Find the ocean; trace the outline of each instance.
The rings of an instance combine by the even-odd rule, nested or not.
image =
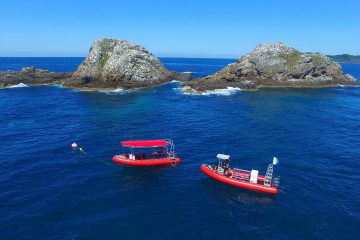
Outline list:
[[[145,90],[100,92],[84,92],[53,86],[25,87],[0,90],[0,143],[0,239],[357,239],[360,232],[360,187],[360,89],[343,87],[318,89],[265,89],[253,92],[240,91],[236,92],[222,91],[206,95],[187,95],[178,90],[179,82],[174,82]],[[274,172],[281,176],[280,191],[276,197],[239,189],[219,183],[203,174],[200,169],[201,163],[214,163],[219,152],[231,155],[231,166],[246,169],[257,169],[263,174],[275,155],[280,161]],[[131,139],[153,139],[172,138],[176,146],[175,150],[183,161],[177,166],[142,168],[121,166],[111,163],[112,156],[125,151],[119,141]],[[0,70],[17,70],[30,65],[53,71],[74,71],[83,58],[0,58]],[[235,59],[160,58],[165,66],[171,70],[192,72],[195,77],[210,75]],[[360,79],[360,64],[343,64],[343,70]],[[72,150],[69,145],[75,141],[87,154]]]

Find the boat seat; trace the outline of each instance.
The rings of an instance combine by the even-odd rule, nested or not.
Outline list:
[[[249,176],[247,175],[245,175],[236,171],[233,171],[232,173],[232,177],[235,178],[245,180],[249,180]]]

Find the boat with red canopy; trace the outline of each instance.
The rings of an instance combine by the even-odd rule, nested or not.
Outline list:
[[[171,139],[158,139],[156,140],[135,140],[125,141],[121,142],[122,146],[126,148],[130,148],[130,153],[124,154],[116,155],[112,158],[113,162],[126,165],[139,166],[150,166],[163,165],[176,164],[180,162],[180,158],[176,156],[175,151],[175,146]],[[150,149],[156,148],[157,151],[149,153],[135,153],[135,149]]]
[[[279,162],[275,156],[272,164],[269,164],[266,172],[265,176],[259,175],[259,170],[251,170],[251,171],[240,169],[234,168],[230,168],[230,156],[223,154],[217,154],[218,161],[218,165],[202,164],[201,166],[201,170],[210,177],[218,181],[234,186],[247,189],[270,194],[277,194],[279,185],[279,178],[274,178],[273,176],[274,166]]]

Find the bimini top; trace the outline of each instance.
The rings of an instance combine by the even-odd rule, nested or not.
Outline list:
[[[227,160],[231,157],[229,155],[221,154],[217,154],[217,158],[223,160]]]
[[[158,139],[160,140],[139,140],[125,141],[121,142],[124,148],[125,147],[142,148],[160,147],[164,147],[168,145],[168,143],[167,141],[163,139]]]

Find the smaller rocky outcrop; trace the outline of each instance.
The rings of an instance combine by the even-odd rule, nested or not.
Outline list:
[[[144,47],[123,40],[109,39],[105,38],[96,40],[91,47],[88,55],[81,65],[77,69],[73,76],[65,82],[66,86],[82,88],[130,88],[145,87],[164,83],[178,77],[177,73],[172,73],[167,70],[154,55],[147,51]]]
[[[203,91],[229,87],[237,87],[246,90],[257,89],[263,87],[324,87],[337,86],[338,84],[347,85],[358,85],[357,80],[348,74],[343,74],[340,65],[332,60],[328,57],[317,53],[303,53],[282,43],[277,43],[273,44],[260,44],[251,52],[242,57],[235,63],[231,64],[214,74],[202,79],[191,81],[185,84],[188,88],[197,91]]]
[[[341,54],[339,55],[328,55],[332,60],[337,62],[340,63],[352,63],[359,64],[360,62],[360,55]]]
[[[0,71],[0,87],[7,87],[18,84],[22,83],[28,85],[39,85],[53,83],[63,82],[67,78],[71,77],[72,73],[62,72],[50,72],[46,70],[38,69],[34,67],[26,67],[18,71],[11,71],[13,70],[5,71]]]

